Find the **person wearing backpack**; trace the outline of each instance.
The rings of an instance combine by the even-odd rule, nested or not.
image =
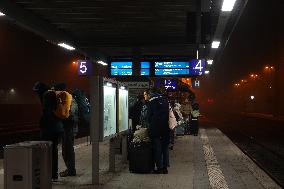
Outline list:
[[[58,177],[58,145],[61,137],[64,131],[63,128],[62,120],[56,116],[55,117],[54,111],[56,110],[57,106],[57,99],[55,91],[51,90],[49,90],[49,86],[41,82],[36,82],[33,88],[33,91],[36,92],[40,100],[42,107],[42,114],[41,116],[39,126],[40,124],[40,130],[41,140],[47,141],[51,141],[52,143],[52,179],[53,181],[57,181]]]
[[[148,109],[147,114],[149,126],[149,134],[153,147],[153,152],[156,169],[153,173],[160,174],[169,174],[167,169],[169,161],[169,147],[170,139],[169,116],[169,103],[167,97],[161,93],[158,89],[152,88],[150,93],[150,97],[149,101],[147,105]]]
[[[69,115],[68,116],[63,114],[62,116],[59,115],[57,116],[62,118],[62,121],[64,130],[64,134],[62,136],[62,155],[64,162],[66,166],[66,170],[63,171],[58,174],[62,177],[72,176],[76,176],[75,159],[74,142],[75,130],[78,130],[78,106],[75,100],[69,93],[65,91],[67,86],[63,83],[56,83],[52,85],[51,89],[56,90],[57,94],[64,93],[68,95],[70,95],[71,101],[70,109],[68,111]],[[64,110],[63,111],[64,112],[68,110]],[[59,112],[62,112],[60,109]]]

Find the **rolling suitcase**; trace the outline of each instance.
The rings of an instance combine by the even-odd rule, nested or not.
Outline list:
[[[153,169],[154,165],[153,162],[152,151],[152,147],[151,143],[147,142],[143,142],[139,143],[132,143],[130,144],[129,162],[129,171],[133,173],[150,173]]]

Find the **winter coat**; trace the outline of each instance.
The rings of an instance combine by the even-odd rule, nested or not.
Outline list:
[[[150,138],[159,138],[161,137],[170,139],[169,138],[170,134],[169,123],[168,125],[169,117],[169,104],[167,98],[162,96],[153,96],[149,101],[147,105],[148,105],[148,112],[149,130],[149,134]]]

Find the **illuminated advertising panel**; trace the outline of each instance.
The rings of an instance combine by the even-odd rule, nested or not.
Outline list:
[[[128,130],[128,91],[124,88],[120,88],[119,91],[119,96],[118,101],[119,105],[118,122],[118,132],[120,132]]]

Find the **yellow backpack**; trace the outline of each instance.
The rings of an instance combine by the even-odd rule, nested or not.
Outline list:
[[[61,118],[59,119],[64,119],[68,118],[70,114],[70,110],[72,101],[72,95],[65,91],[55,91],[56,95],[57,103],[56,109],[53,111],[56,117]]]

